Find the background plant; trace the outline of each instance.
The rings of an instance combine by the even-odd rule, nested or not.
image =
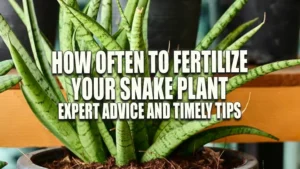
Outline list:
[[[154,159],[167,157],[178,148],[184,155],[190,155],[193,151],[210,142],[223,137],[240,134],[253,134],[267,137],[278,140],[277,138],[256,128],[245,126],[233,126],[213,128],[208,128],[223,121],[217,119],[215,114],[209,121],[197,121],[175,120],[173,116],[170,120],[161,121],[147,120],[143,121],[119,120],[113,121],[100,119],[89,121],[59,121],[57,115],[57,104],[61,102],[74,102],[71,78],[79,76],[75,74],[57,76],[66,94],[65,98],[56,79],[51,73],[51,53],[54,49],[39,29],[34,8],[33,0],[23,0],[23,7],[18,6],[15,0],[9,0],[27,28],[33,54],[33,58],[28,54],[3,17],[0,14],[0,35],[11,52],[12,60],[1,62],[0,92],[2,92],[20,82],[23,94],[36,117],[72,152],[85,162],[104,162],[110,156],[116,158],[116,163],[120,166],[128,164],[132,159],[141,162],[146,162]],[[59,31],[60,51],[72,51],[87,50],[92,51],[94,62],[96,52],[100,50],[142,50],[147,52],[148,48],[147,39],[147,23],[150,0],[129,0],[124,10],[119,1],[117,2],[122,19],[117,32],[111,33],[112,13],[112,0],[91,0],[81,12],[75,0],[58,0],[60,7]],[[226,87],[227,93],[260,76],[285,68],[300,64],[300,60],[289,60],[264,65],[252,69],[246,74],[237,75],[231,78]],[[227,25],[245,4],[248,0],[236,0],[195,48],[197,50],[207,50],[215,39],[220,35]],[[239,38],[240,34],[256,22],[257,18],[240,26],[232,32],[217,46],[217,50],[238,50],[262,27],[265,21],[252,29]],[[156,77],[170,76],[174,78],[173,89],[172,93],[175,95],[177,88],[177,78],[191,76],[196,80],[197,77],[213,77],[213,73],[205,74],[175,74],[171,71],[166,74],[156,73]],[[105,77],[112,77],[118,82],[122,76],[131,77],[125,73],[119,74],[115,72],[111,75],[106,74]],[[138,74],[139,77],[149,77],[148,60],[146,56],[145,65],[145,74]],[[17,67],[18,75],[5,75],[13,66]],[[117,96],[116,102],[122,102],[119,95],[120,89],[119,83],[116,84]],[[100,6],[102,6],[100,23],[95,22]],[[92,73],[91,77],[99,77],[97,73]],[[188,98],[184,97],[183,102],[189,102]],[[193,89],[196,90],[196,82]]]
[[[4,168],[7,164],[6,162],[2,161],[0,161],[0,169]]]

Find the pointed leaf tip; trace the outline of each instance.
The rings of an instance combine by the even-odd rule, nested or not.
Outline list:
[[[266,21],[266,12],[264,12],[264,18],[263,23],[267,22]]]

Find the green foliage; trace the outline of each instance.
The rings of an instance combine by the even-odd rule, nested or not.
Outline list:
[[[88,15],[90,17],[94,19],[97,19],[98,12],[100,7],[101,0],[90,0],[88,4],[84,10],[84,13]]]
[[[20,76],[16,75],[6,75],[4,76],[0,76],[0,93],[1,93],[14,86],[22,80],[22,78]]]
[[[185,142],[178,148],[178,153],[182,155],[189,155],[191,154],[209,142],[228,136],[243,134],[246,134],[257,135],[271,138],[275,140],[279,140],[279,139],[265,132],[255,128],[247,126],[227,126],[223,127],[219,127],[206,130],[190,138]]]
[[[0,169],[4,168],[7,164],[7,162],[0,161]]]
[[[249,21],[241,25],[230,33],[220,42],[216,48],[216,50],[223,50],[227,48],[242,32],[255,23],[258,19],[259,18],[255,18],[255,19]]]
[[[25,63],[22,57],[15,47],[9,42],[8,45],[12,57],[14,61],[19,74],[22,78],[22,89],[24,93],[25,97],[34,113],[43,123],[51,131],[71,150],[77,155],[81,158],[85,160],[84,154],[85,154],[81,144],[80,144],[77,133],[72,127],[69,122],[60,122],[57,116],[58,108],[56,105],[57,103],[48,96],[46,92],[38,83],[39,79],[38,79],[31,74],[29,68]],[[30,64],[32,69],[38,70],[35,64]],[[48,86],[48,91],[50,88]]]
[[[43,38],[40,32],[37,21],[36,14],[35,15],[33,0],[23,0],[25,15],[26,24],[29,36],[31,46],[35,60],[37,67],[40,69],[48,83],[53,90],[56,96],[59,100],[60,102],[64,102],[65,100],[55,78],[52,75],[50,66],[46,57],[43,56],[47,55],[51,55],[50,53],[46,54],[44,48],[44,44],[42,40]]]
[[[116,138],[117,150],[116,163],[118,166],[122,166],[127,164],[131,161],[136,159],[134,144],[133,140],[128,123],[127,121],[119,120],[118,119],[116,126]]]
[[[101,12],[101,19],[100,23],[107,32],[111,34],[112,30],[112,0],[102,0],[101,5],[102,5]]]
[[[104,120],[100,117],[94,121],[80,121],[77,116],[76,123],[65,121],[59,121],[57,116],[59,102],[74,102],[71,78],[79,76],[74,74],[68,75],[64,74],[57,77],[66,93],[66,100],[60,89],[55,77],[51,75],[51,53],[53,48],[39,28],[35,14],[33,0],[23,0],[23,7],[19,6],[14,0],[8,0],[27,28],[34,60],[29,55],[0,13],[0,35],[11,52],[12,60],[0,62],[0,93],[20,82],[24,96],[36,117],[70,150],[81,159],[86,162],[104,162],[110,156],[115,157],[117,165],[122,166],[127,164],[132,160],[143,162],[158,158],[167,158],[174,150],[183,148],[182,154],[188,154],[207,143],[226,136],[241,134],[250,134],[262,136],[277,140],[274,136],[254,128],[246,126],[232,126],[206,129],[221,122],[214,114],[209,121],[187,120],[175,120],[173,116],[174,109],[171,110],[171,119],[163,121],[154,121],[150,120],[144,121],[123,120],[111,121]],[[148,17],[150,0],[128,0],[124,10],[119,1],[116,1],[122,19],[119,25],[118,31],[113,34],[111,30],[112,22],[112,0],[91,0],[84,9],[80,11],[76,0],[57,0],[60,5],[59,18],[59,38],[61,51],[92,51],[92,61],[95,62],[95,55],[97,51],[118,50],[137,50],[148,51]],[[227,93],[260,76],[282,69],[300,64],[300,60],[287,60],[268,64],[252,69],[246,74],[237,75],[231,78],[226,87]],[[195,48],[200,51],[208,49],[215,39],[219,36],[248,0],[236,0],[217,22],[209,32]],[[240,26],[232,32],[216,47],[220,50],[239,50],[264,25],[264,21],[240,37],[241,33],[254,24],[257,18]],[[207,74],[186,75],[182,73],[175,74],[171,71],[167,74],[161,74],[157,72],[156,77],[173,76],[173,88],[172,93],[176,99],[177,81],[179,77],[189,76],[194,78],[215,76],[211,73]],[[123,73],[119,75],[115,70],[112,75],[106,74],[102,77],[114,78],[116,82],[116,103],[122,103],[120,96],[120,77],[132,77]],[[145,74],[136,76],[143,77],[150,77],[148,56],[145,60]],[[4,75],[15,65],[19,75]],[[101,9],[100,24],[96,20],[99,9]],[[188,103],[187,93],[184,93],[183,101]],[[195,91],[197,85],[196,80],[193,87]],[[93,73],[91,77],[101,76]],[[144,101],[146,109],[148,101]],[[92,72],[95,69],[93,63]]]

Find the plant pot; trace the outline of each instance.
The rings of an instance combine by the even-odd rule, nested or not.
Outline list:
[[[58,18],[58,11],[59,7],[57,1],[48,1],[34,0],[35,7],[38,21],[39,22],[39,26],[41,30],[49,40],[50,42],[54,43],[56,35],[56,30]],[[0,12],[7,21],[16,35],[27,50],[27,51],[31,53],[31,49],[28,36],[27,30],[25,26],[8,1],[9,0],[1,0],[0,3]],[[10,59],[11,57],[9,52],[7,48],[2,39],[1,37],[0,39],[0,61]],[[21,5],[22,5],[22,0],[15,0]]]
[[[171,49],[176,49],[179,44],[181,49],[194,49],[197,38],[198,26],[201,8],[201,0],[151,0],[149,13],[148,26],[148,41],[150,50],[167,50],[168,48],[169,40],[171,43]],[[120,20],[120,16],[115,2],[113,2],[114,10],[113,18],[114,22],[113,27],[113,32],[117,31],[118,24]],[[122,7],[125,7],[127,0],[121,0]]]
[[[263,18],[264,12],[266,12],[266,22],[264,26],[258,32],[243,48],[248,50],[248,62],[254,64],[263,64],[271,62],[289,59],[293,59],[297,58],[298,52],[300,10],[300,1],[298,0],[249,0],[245,6],[228,27],[228,31],[232,31],[234,29],[239,25],[245,22],[254,18],[258,17],[261,19],[258,21],[262,22]],[[232,0],[221,0],[220,5],[225,9],[234,1]]]
[[[65,151],[61,148],[48,148],[50,149],[39,150],[22,156],[18,159],[17,164],[17,169],[45,169],[44,167],[38,166],[46,162],[50,162],[59,159],[63,157]],[[255,157],[252,156],[241,152],[230,150],[225,150],[222,156],[225,160],[237,159],[245,161],[243,165],[235,168],[236,169],[258,169],[258,162]],[[217,148],[213,148],[213,150],[218,151],[223,151],[224,149]]]

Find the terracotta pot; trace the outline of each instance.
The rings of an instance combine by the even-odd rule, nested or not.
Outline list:
[[[45,169],[44,167],[38,166],[41,164],[62,158],[64,154],[64,150],[60,148],[48,148],[50,149],[45,149],[36,151],[22,156],[18,159],[17,164],[17,169]],[[228,161],[228,160],[232,159],[243,160],[244,164],[243,165],[236,168],[234,169],[258,169],[258,162],[256,158],[250,155],[237,151],[230,150],[226,150],[223,154],[223,158]],[[224,149],[217,148],[213,148],[213,150],[219,151],[223,151]]]

